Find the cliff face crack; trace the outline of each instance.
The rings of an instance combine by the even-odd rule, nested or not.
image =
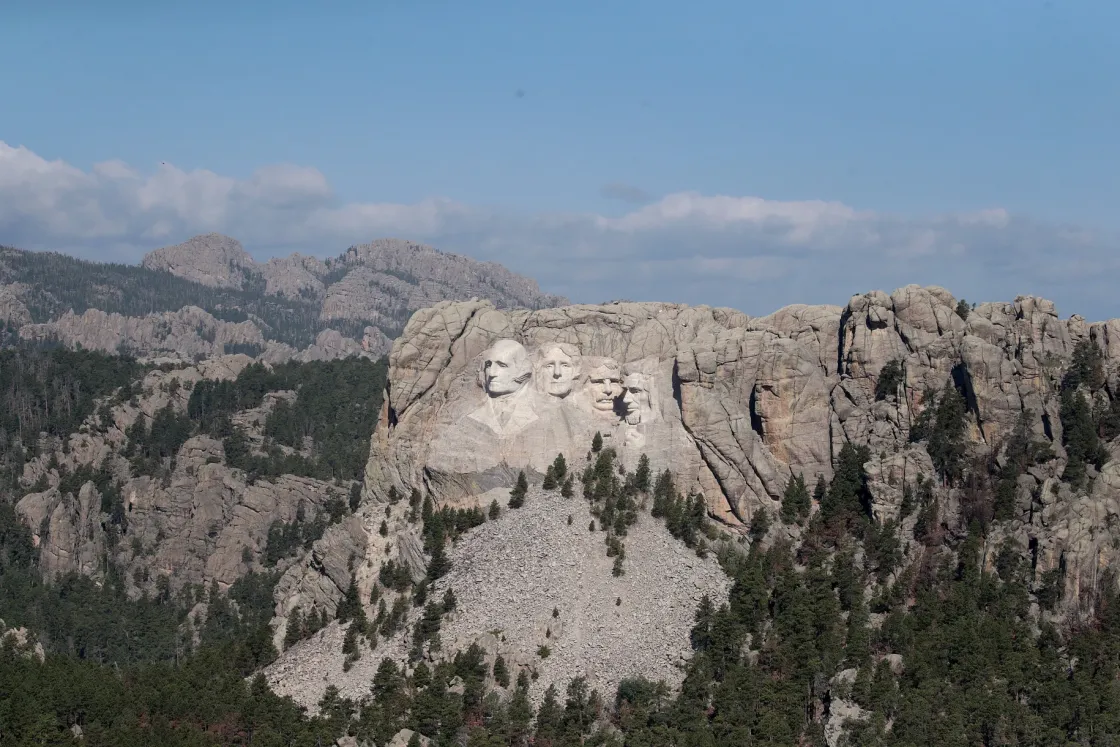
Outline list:
[[[449,339],[442,362],[437,367],[441,371],[454,359],[454,346],[468,330],[472,321],[481,309],[487,306],[476,306],[471,311],[457,334],[452,332],[450,324],[444,317],[444,329]],[[433,376],[431,382],[418,394],[411,397],[411,401],[405,406],[404,413],[407,414],[412,405],[420,401],[430,393],[439,380],[438,374]]]
[[[722,496],[730,508],[733,515],[741,522],[748,521],[741,514],[737,497],[730,494],[730,488],[726,483],[725,472],[732,464],[710,440],[696,433],[689,425],[686,418],[682,418],[682,424],[685,431],[696,445],[700,456],[719,488]],[[679,365],[675,360],[672,371],[672,384],[674,396],[679,410],[684,413],[681,387],[682,383],[679,374]]]
[[[763,442],[765,442],[765,435],[762,417],[758,407],[757,396],[759,386],[757,383],[750,391],[748,407],[750,415],[751,427]]]

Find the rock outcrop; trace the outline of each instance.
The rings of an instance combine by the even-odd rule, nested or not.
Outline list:
[[[9,326],[17,329],[32,321],[30,313],[22,298],[25,288],[20,284],[13,284],[9,285],[0,285],[0,326]]]
[[[15,507],[30,531],[47,579],[73,572],[102,580],[112,564],[136,593],[153,589],[162,575],[174,590],[188,584],[217,585],[224,590],[247,572],[264,570],[270,528],[275,522],[292,523],[301,513],[309,523],[321,515],[328,501],[345,499],[346,488],[326,481],[292,475],[256,480],[227,465],[222,442],[205,435],[191,437],[181,447],[167,476],[130,476],[129,464],[122,454],[127,429],[138,418],[150,419],[165,406],[184,412],[193,386],[204,379],[233,379],[252,360],[246,355],[214,358],[190,367],[151,371],[141,384],[142,395],[111,408],[108,423],[98,424],[94,417],[79,431],[25,465],[22,482],[29,486],[44,480],[48,488],[23,496]],[[83,468],[108,470],[118,478],[127,532],[110,526],[110,510],[92,480],[81,484],[76,492],[61,492],[61,475],[76,473]],[[259,443],[267,412],[280,397],[268,395],[260,408],[237,413],[233,421],[246,430],[250,443]]]
[[[132,317],[90,309],[81,314],[68,312],[56,321],[39,324],[26,324],[20,330],[21,339],[37,341],[58,341],[68,346],[111,353],[130,353],[146,356],[198,360],[222,355],[229,348],[245,347],[263,350],[268,346],[259,327],[251,321],[236,323],[221,321],[199,307],[188,306],[174,312],[166,312],[140,317]]]
[[[11,647],[19,654],[25,657],[34,659],[41,664],[45,662],[45,651],[44,647],[27,628],[22,627],[8,628],[4,621],[0,618],[0,648]]]
[[[148,253],[142,260],[142,266],[149,269],[167,272],[209,287],[228,288],[243,288],[253,275],[257,274],[254,261],[237,240],[217,233],[194,236],[181,244],[161,248]]]

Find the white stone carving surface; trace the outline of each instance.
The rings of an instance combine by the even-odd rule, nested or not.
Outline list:
[[[645,453],[656,470],[672,468],[682,488],[711,496],[710,510],[734,524],[736,519],[695,438],[688,431],[674,387],[682,331],[698,331],[721,325],[716,319],[747,320],[742,314],[661,304],[573,307],[539,312],[498,310],[485,301],[442,304],[416,313],[391,353],[390,385],[383,416],[374,435],[366,481],[367,499],[384,500],[391,486],[406,493],[417,486],[443,504],[468,505],[493,488],[510,486],[520,470],[542,475],[559,453],[570,461],[586,454],[597,431],[631,469]]]

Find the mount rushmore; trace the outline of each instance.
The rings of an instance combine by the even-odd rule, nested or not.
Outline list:
[[[418,403],[408,401],[417,388],[404,381],[390,385],[382,424],[374,438],[366,485],[373,491],[422,487],[440,503],[473,503],[493,489],[508,487],[519,470],[542,475],[559,453],[569,458],[586,452],[597,432],[618,454],[621,464],[632,470],[644,453],[656,469],[671,468],[683,485],[696,492],[721,493],[716,482],[701,460],[696,442],[685,428],[679,401],[674,394],[675,360],[669,347],[658,344],[645,355],[613,355],[594,340],[581,340],[569,333],[550,338],[522,335],[524,342],[499,332],[509,317],[485,302],[443,304],[416,315],[393,355],[393,365],[403,373],[418,363],[426,369],[418,375],[437,377]],[[450,333],[454,319],[464,312],[477,317],[450,347],[453,359],[440,371],[429,368],[431,347],[418,339],[429,335],[422,320],[429,319],[432,334]],[[490,321],[497,325],[494,334],[485,332]]]
[[[442,427],[431,446],[427,464],[429,479],[436,474],[473,476],[463,487],[484,487],[488,473],[503,466],[524,466],[543,473],[558,453],[571,454],[585,449],[597,433],[626,459],[633,460],[643,447],[667,446],[675,439],[688,440],[677,418],[663,418],[661,390],[671,385],[671,367],[667,371],[658,359],[648,359],[623,366],[609,356],[582,356],[577,347],[566,343],[546,343],[530,351],[514,339],[500,339],[481,355],[476,381],[481,393],[465,393],[448,407],[437,423]]]

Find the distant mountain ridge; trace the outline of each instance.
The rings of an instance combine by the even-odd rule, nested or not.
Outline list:
[[[487,298],[500,308],[547,308],[569,303],[565,298],[543,293],[536,282],[493,262],[481,262],[402,239],[382,239],[351,247],[339,256],[323,260],[298,253],[257,263],[236,239],[213,232],[147,253],[139,266],[91,262],[52,252],[28,252],[0,246],[0,320],[4,337],[58,341],[69,346],[139,355],[199,358],[233,352],[248,352],[274,360],[330,358],[354,354],[383,355],[413,311],[441,301]]]

